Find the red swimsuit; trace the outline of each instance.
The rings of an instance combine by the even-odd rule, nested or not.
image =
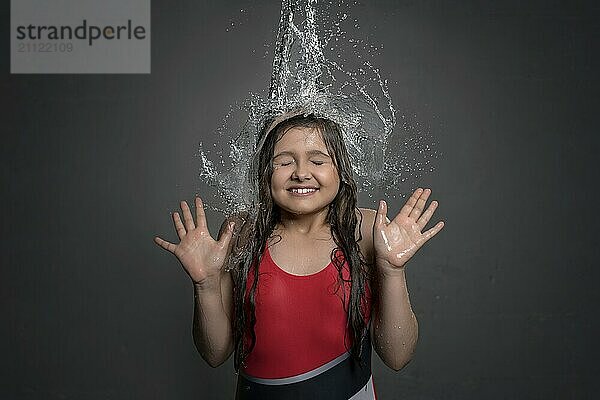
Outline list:
[[[345,261],[341,270],[345,282],[342,289],[338,281],[338,271],[332,262],[315,274],[300,276],[288,273],[275,264],[266,247],[259,269],[259,278],[255,298],[256,323],[255,327],[256,341],[255,346],[246,360],[238,385],[237,399],[252,399],[267,396],[279,399],[305,398],[320,399],[319,392],[329,398],[375,399],[370,370],[370,342],[363,346],[363,357],[368,366],[358,369],[358,363],[349,356],[348,350],[352,344],[348,335],[347,314],[350,287],[348,266]],[[367,285],[366,319],[370,319],[370,292]],[[253,279],[252,270],[248,277],[247,296]],[[338,255],[343,261],[343,254],[338,250]],[[363,391],[365,396],[355,397]]]

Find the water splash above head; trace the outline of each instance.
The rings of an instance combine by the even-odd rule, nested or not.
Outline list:
[[[390,97],[387,81],[382,78],[379,71],[367,57],[355,71],[343,65],[345,61],[338,53],[325,57],[327,48],[332,51],[346,43],[356,52],[358,40],[346,38],[342,25],[348,16],[345,12],[334,17],[325,15],[333,3],[324,3],[325,10],[317,9],[317,0],[282,0],[282,4],[268,97],[252,94],[241,107],[248,113],[245,123],[220,151],[210,152],[200,143],[199,155],[201,161],[200,178],[217,190],[218,202],[206,201],[208,208],[227,214],[257,207],[258,187],[249,178],[253,156],[261,148],[270,128],[287,118],[300,114],[311,114],[331,120],[340,126],[350,158],[359,192],[364,192],[371,196],[377,189],[387,195],[392,188],[397,192],[398,186],[407,180],[407,175],[423,171],[434,153],[407,124],[403,124],[404,136],[394,135],[396,113]],[[219,133],[222,137],[232,130],[224,125]],[[418,162],[413,154],[418,151],[426,162]],[[320,27],[316,21],[327,21],[327,28]],[[219,157],[218,165],[211,159],[211,155]]]

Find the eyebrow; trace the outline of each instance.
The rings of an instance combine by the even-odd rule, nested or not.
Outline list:
[[[319,150],[310,150],[306,152],[307,155],[312,156],[318,155],[323,156],[328,158],[332,158],[329,155]],[[286,155],[291,156],[295,156],[293,155],[297,154],[291,151],[283,151],[273,156],[273,160],[274,159],[278,157]]]

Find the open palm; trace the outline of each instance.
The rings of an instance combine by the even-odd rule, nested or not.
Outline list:
[[[377,261],[385,267],[395,269],[403,268],[406,263],[419,249],[426,242],[438,233],[443,228],[444,224],[441,220],[433,228],[421,233],[439,204],[434,200],[425,212],[423,211],[431,190],[418,188],[411,196],[395,218],[388,223],[386,222],[387,204],[383,200],[378,209],[373,231],[375,254]]]
[[[189,207],[185,201],[180,202],[183,213],[183,223],[178,212],[173,213],[173,220],[180,243],[176,244],[166,241],[159,237],[154,238],[155,243],[164,249],[172,253],[177,257],[192,280],[196,283],[203,283],[208,279],[217,276],[223,266],[233,231],[233,223],[229,224],[227,230],[217,242],[210,234],[207,227],[205,214],[201,198],[195,197],[197,227],[195,224]]]

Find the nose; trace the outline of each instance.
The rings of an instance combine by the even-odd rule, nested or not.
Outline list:
[[[296,167],[293,172],[292,179],[296,180],[300,180],[302,181],[311,179],[312,175],[308,166],[307,163],[303,162],[296,162]]]

